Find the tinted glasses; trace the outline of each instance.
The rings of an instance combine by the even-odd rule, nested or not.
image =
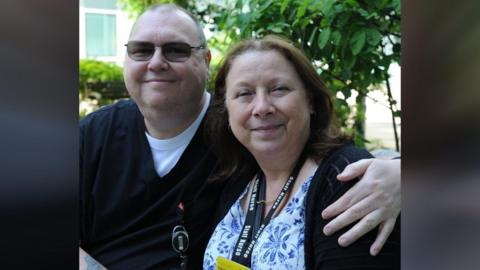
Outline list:
[[[133,60],[138,61],[146,61],[151,59],[155,52],[156,47],[161,48],[161,53],[165,59],[171,62],[183,62],[189,59],[192,49],[204,49],[205,47],[204,45],[195,47],[183,42],[174,42],[166,43],[160,46],[155,46],[152,42],[134,41],[130,41],[125,45],[127,48],[127,53],[129,57]]]

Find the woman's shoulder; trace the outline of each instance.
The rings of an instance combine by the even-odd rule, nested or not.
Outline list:
[[[331,150],[327,156],[321,161],[313,177],[310,189],[317,200],[320,195],[325,203],[332,200],[332,198],[340,192],[341,193],[346,190],[354,184],[356,180],[345,182],[337,181],[336,176],[344,170],[346,166],[359,160],[373,157],[367,150],[356,146],[352,143],[347,143],[335,149]],[[320,189],[324,192],[319,192]]]
[[[325,160],[329,160],[331,162],[335,162],[339,160],[340,160],[344,161],[348,163],[352,163],[357,161],[361,159],[370,158],[374,157],[366,150],[366,149],[358,147],[352,142],[350,142],[330,151]]]
[[[362,159],[374,158],[366,149],[358,147],[352,142],[347,143],[334,149],[330,150],[326,156],[322,160],[319,165],[317,169],[316,176],[319,172],[326,171],[331,171],[339,173],[348,165]]]

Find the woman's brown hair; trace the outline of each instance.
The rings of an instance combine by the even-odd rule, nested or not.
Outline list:
[[[226,79],[233,61],[239,56],[250,51],[277,51],[290,62],[303,82],[309,100],[313,108],[310,124],[310,135],[305,147],[306,154],[319,163],[329,152],[345,143],[347,137],[341,133],[334,114],[331,96],[317,72],[303,52],[286,39],[271,35],[258,40],[245,40],[232,47],[223,60],[217,74],[211,106],[206,118],[206,130],[210,145],[217,157],[219,163],[216,172],[209,180],[225,179],[237,172],[247,172],[251,173],[259,169],[254,157],[250,153],[234,136],[229,127],[228,118],[228,112],[225,105]]]

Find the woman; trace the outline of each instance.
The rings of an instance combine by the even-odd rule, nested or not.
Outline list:
[[[340,247],[336,240],[348,227],[328,237],[321,231],[327,221],[320,218],[322,210],[341,196],[353,183],[342,184],[334,179],[349,163],[371,156],[366,150],[355,148],[339,130],[334,120],[331,98],[318,74],[304,54],[287,41],[277,37],[270,36],[258,41],[253,40],[241,42],[226,56],[217,76],[211,111],[207,124],[212,134],[212,146],[221,162],[216,179],[229,179],[220,203],[226,206],[217,213],[220,220],[209,242],[204,257],[204,269],[214,269],[217,264],[225,269],[236,263],[254,269],[327,269],[335,267],[350,267],[354,269],[386,268],[399,267],[399,231],[397,226],[379,256],[373,257],[368,254],[368,246],[376,236],[372,231],[348,247]]]

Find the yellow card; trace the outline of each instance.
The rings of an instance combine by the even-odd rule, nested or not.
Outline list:
[[[230,260],[219,256],[218,258],[217,256],[216,266],[215,270],[249,270],[249,268],[236,262]]]

